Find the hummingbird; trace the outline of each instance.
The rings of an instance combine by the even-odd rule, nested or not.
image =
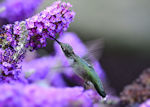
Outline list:
[[[51,36],[50,37],[52,38],[59,44],[62,50],[66,57],[70,60],[72,60],[73,63],[72,66],[75,70],[75,72],[78,76],[84,80],[84,83],[85,87],[91,87],[91,83],[93,85],[99,95],[103,97],[103,98],[107,96],[106,95],[105,91],[103,87],[103,85],[98,75],[91,64],[90,64],[85,60],[81,58],[77,55],[75,53],[73,50],[73,49],[69,44],[63,43],[59,41],[55,38]]]

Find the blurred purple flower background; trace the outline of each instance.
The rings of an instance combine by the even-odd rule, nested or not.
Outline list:
[[[150,107],[150,99],[147,100],[143,103],[139,106],[141,107]]]
[[[32,16],[35,12],[39,6],[41,4],[42,0],[4,0],[0,6],[2,8],[4,8],[4,11],[0,13],[0,18],[2,18],[6,19],[9,23],[12,23],[16,21],[21,21],[27,18]]]
[[[42,107],[40,106],[48,107],[46,106],[59,107],[90,107],[94,104],[92,102],[97,99],[93,99],[92,97],[93,97],[97,98],[98,96],[91,90],[83,92],[83,88],[82,87],[66,88],[60,88],[50,87],[35,85],[36,84],[28,85],[24,85],[17,83],[16,83],[12,85],[8,84],[4,84],[0,86],[0,95],[1,93],[0,100],[0,106],[3,107],[33,107],[37,106]]]

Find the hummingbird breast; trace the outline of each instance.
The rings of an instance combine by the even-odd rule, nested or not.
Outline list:
[[[88,72],[86,66],[88,65],[84,65],[86,64],[81,60],[83,59],[77,59],[79,60],[75,60],[73,63],[73,67],[76,74],[84,80],[88,80]]]

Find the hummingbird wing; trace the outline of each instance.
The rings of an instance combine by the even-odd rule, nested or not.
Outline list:
[[[85,58],[88,57],[86,58],[91,57],[93,58],[94,57],[96,59],[100,59],[101,55],[102,56],[104,45],[104,40],[100,38],[98,39],[88,41],[85,43],[88,49],[88,51],[87,55],[84,56]]]
[[[101,59],[100,58],[102,54],[104,45],[103,40],[104,39],[96,39],[98,40],[94,40],[88,41],[85,43],[88,48],[88,53],[81,58],[83,59],[88,62],[88,63],[92,65],[92,62],[97,59]],[[69,66],[61,66],[51,68],[53,69],[59,69],[59,68],[63,69],[67,69],[73,66],[71,65]]]
[[[104,44],[103,40],[101,39],[96,39],[98,40],[93,40],[86,42],[86,46],[88,47],[88,52],[85,56],[81,57],[89,63],[92,64],[92,60],[93,61],[97,59],[101,59],[100,58],[102,55]]]

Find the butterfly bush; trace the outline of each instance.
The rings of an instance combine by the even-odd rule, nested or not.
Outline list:
[[[30,85],[24,85],[17,83],[16,83],[12,85],[8,84],[2,84],[0,87],[0,106],[3,107],[37,107],[35,106],[42,107],[81,107],[92,107],[94,103],[94,100],[101,99],[91,90],[83,91],[83,89],[82,87],[78,87],[68,88],[70,87],[64,88],[59,88],[43,86],[38,85],[34,84]]]
[[[2,26],[1,30],[0,39],[0,65],[1,79],[3,80],[7,80],[7,77],[11,77],[16,79],[19,78],[15,76],[19,75],[19,73],[21,70],[20,62],[22,62],[22,60],[24,57],[24,53],[25,53],[27,49],[32,50],[40,48],[46,46],[46,38],[49,38],[49,35],[54,36],[57,34],[60,34],[68,28],[70,23],[72,22],[75,14],[72,10],[68,9],[72,6],[68,3],[66,3],[59,1],[55,2],[54,2],[52,6],[49,7],[40,13],[34,16],[23,21],[23,25],[22,27],[22,22],[18,22],[18,21],[13,24],[10,24]]]
[[[20,21],[25,19],[33,15],[37,8],[40,4],[42,1],[43,0],[5,0],[0,6],[2,8],[4,8],[4,11],[0,13],[0,18],[6,19],[9,23],[12,23],[16,21]]]
[[[23,71],[28,77],[28,81],[31,82],[37,81],[39,80],[43,80],[46,78],[50,85],[60,87],[64,87],[69,85],[69,83],[76,85],[82,85],[82,83],[83,81],[75,74],[73,69],[72,69],[70,64],[64,55],[61,48],[60,47],[57,43],[54,43],[55,55],[45,56],[47,57],[38,58],[29,62],[24,62],[23,65]],[[88,54],[88,50],[86,47],[78,37],[75,33],[67,32],[60,36],[58,40],[65,43],[69,43],[73,48],[76,54],[82,57],[86,56]],[[90,59],[92,64],[93,64],[94,68],[99,75],[102,79],[103,81],[105,78],[105,74],[97,60]],[[69,38],[69,42],[68,40]]]

